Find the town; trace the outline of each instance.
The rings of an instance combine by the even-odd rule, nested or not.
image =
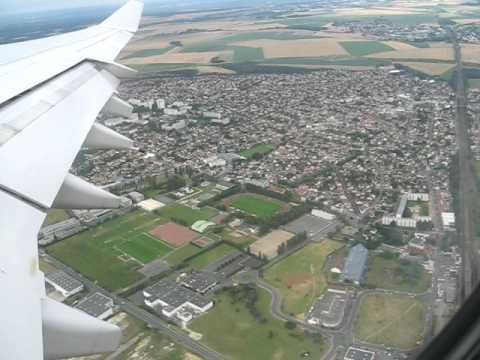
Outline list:
[[[81,152],[74,167],[77,173],[123,197],[122,208],[115,210],[75,211],[51,215],[57,220],[45,225],[39,236],[49,293],[99,318],[124,319],[126,313],[146,320],[153,314],[163,324],[173,324],[185,335],[173,334],[174,340],[186,336],[196,341],[190,350],[207,358],[219,358],[212,322],[217,314],[224,316],[224,331],[238,320],[228,304],[232,302],[253,327],[256,322],[270,324],[271,351],[283,341],[290,355],[350,359],[401,359],[418,351],[422,342],[437,333],[453,313],[459,297],[458,277],[462,262],[455,234],[455,217],[449,183],[456,142],[454,94],[448,84],[388,68],[360,72],[329,70],[314,73],[163,78],[126,81],[119,92],[135,109],[130,118],[114,118],[103,113],[99,120],[135,141],[141,151]],[[375,327],[386,318],[397,325],[377,334]],[[294,346],[284,338],[290,333],[306,339]],[[248,344],[257,335],[234,332],[230,336],[245,337]],[[264,308],[262,299],[273,296],[272,309]],[[127,354],[142,352],[133,344]],[[397,336],[407,326],[410,330],[408,336]],[[381,311],[384,301],[391,305]]]

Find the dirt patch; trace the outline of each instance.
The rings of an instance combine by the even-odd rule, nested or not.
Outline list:
[[[396,50],[413,50],[418,49],[414,46],[403,42],[397,41],[383,41],[383,43],[387,45]]]
[[[294,236],[294,234],[281,230],[275,230],[262,237],[250,245],[250,252],[258,256],[262,255],[267,257],[269,259],[276,257],[278,248],[281,244],[285,243]]]
[[[480,45],[479,45],[462,44],[462,60],[466,62],[476,63],[480,63]]]
[[[199,236],[196,232],[192,231],[185,227],[172,222],[170,222],[158,226],[149,232],[149,234],[157,238],[162,240],[175,247],[179,247],[184,245],[188,243],[194,239]]]
[[[300,285],[309,284],[311,283],[311,278],[312,278],[311,274],[303,273],[298,273],[300,274],[295,274],[295,275],[288,278],[286,283],[288,288],[292,288],[297,287]]]

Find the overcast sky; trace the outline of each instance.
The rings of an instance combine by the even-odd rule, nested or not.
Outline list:
[[[84,6],[101,5],[114,5],[126,3],[126,0],[0,0],[0,13],[29,12],[65,8],[72,8]]]

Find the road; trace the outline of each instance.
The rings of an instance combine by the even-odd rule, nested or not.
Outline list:
[[[101,293],[113,299],[121,310],[138,319],[145,322],[152,328],[156,329],[161,333],[172,338],[183,345],[190,350],[208,360],[224,360],[224,357],[219,353],[203,344],[196,341],[183,332],[168,324],[163,320],[138,306],[134,303],[104,289],[75,271],[61,262],[45,253],[41,252],[42,257],[59,269],[65,272],[74,278],[80,281],[91,290]]]
[[[457,232],[459,239],[463,240],[463,257],[461,301],[467,298],[472,291],[478,280],[478,245],[474,242],[471,211],[466,199],[467,194],[477,191],[472,168],[472,160],[470,148],[470,142],[467,123],[467,100],[466,89],[464,81],[461,49],[454,31],[450,30],[456,64],[455,93],[456,91],[456,138],[459,160],[459,202],[459,206],[457,226]]]

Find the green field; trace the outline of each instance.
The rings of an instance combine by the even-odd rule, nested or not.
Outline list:
[[[323,267],[327,256],[344,245],[343,243],[328,240],[318,243],[314,243],[310,244],[284,259],[283,259],[265,271],[264,276],[265,280],[275,287],[279,289],[283,299],[283,308],[286,313],[300,316],[306,312],[316,298],[321,295],[327,286],[326,276],[323,271]]]
[[[169,253],[172,249],[166,244],[154,238],[147,234],[138,234],[129,240],[118,245],[117,248],[119,249],[143,263],[147,263],[156,259],[157,258],[162,257]]]
[[[192,259],[189,263],[190,266],[198,270],[201,269],[212,262],[219,259],[228,254],[236,250],[228,244],[223,243],[207,251]]]
[[[377,255],[372,257],[369,271],[367,272],[366,283],[377,288],[415,293],[421,293],[427,291],[431,283],[431,275],[425,271],[421,265],[413,263],[407,264],[401,264],[398,259],[387,259]]]
[[[415,347],[422,338],[424,327],[424,320],[426,308],[425,304],[415,299],[404,296],[395,296],[379,294],[369,294],[364,297],[361,302],[358,316],[354,324],[354,334],[360,339],[367,342],[408,349]]]
[[[180,223],[186,226],[190,226],[194,223],[199,220],[207,220],[216,215],[217,211],[214,209],[209,207],[205,207],[201,209],[196,210],[181,204],[174,203],[160,209],[159,214],[164,217]]]
[[[418,215],[423,216],[429,216],[429,204],[428,202],[420,201],[408,201],[407,203],[407,207],[413,212],[418,212]]]
[[[265,59],[264,58],[263,48],[248,47],[244,46],[232,46],[233,52],[234,50],[233,57],[233,61],[234,63],[238,63],[250,61],[257,61]]]
[[[268,359],[281,360],[288,360],[303,359],[302,354],[309,352],[310,359],[320,359],[327,348],[326,344],[322,338],[315,340],[307,336],[299,329],[289,330],[285,328],[284,323],[270,315],[270,305],[271,297],[266,291],[258,289],[258,299],[255,305],[261,315],[266,321],[262,323],[256,319],[246,305],[245,301],[225,290],[216,294],[216,302],[213,309],[193,322],[190,328],[197,332],[202,333],[203,337],[202,341],[232,360],[264,360]]]
[[[275,148],[272,144],[258,144],[248,149],[242,150],[240,153],[240,155],[247,158],[248,159],[250,159],[257,155],[264,155],[270,152]]]
[[[125,253],[116,247],[134,239],[139,235],[166,221],[159,216],[139,211],[136,211],[107,222],[48,247],[47,252],[81,273],[89,279],[97,280],[101,286],[113,290],[123,288],[144,277],[135,270],[139,267],[138,261],[119,258]]]
[[[345,41],[340,43],[345,49],[347,51],[353,56],[363,56],[381,52],[389,51],[393,51],[394,49],[387,45],[380,42],[372,41]]]
[[[257,196],[253,195],[244,194],[237,197],[231,204],[232,207],[240,210],[252,215],[262,218],[270,217],[279,211],[282,207],[279,203],[271,201],[266,200]]]
[[[164,259],[166,261],[172,266],[178,265],[178,264],[182,263],[185,259],[190,257],[196,254],[202,250],[202,249],[194,245],[189,243],[189,244],[183,246],[183,247],[176,249],[166,256]]]
[[[152,56],[161,55],[173,49],[173,47],[167,47],[167,48],[147,49],[140,50],[132,53],[122,59],[122,60],[132,58],[140,58]]]
[[[52,210],[48,210],[47,215],[45,222],[46,225],[56,224],[56,223],[69,219],[70,217],[66,212],[65,210],[55,209],[50,209]]]

